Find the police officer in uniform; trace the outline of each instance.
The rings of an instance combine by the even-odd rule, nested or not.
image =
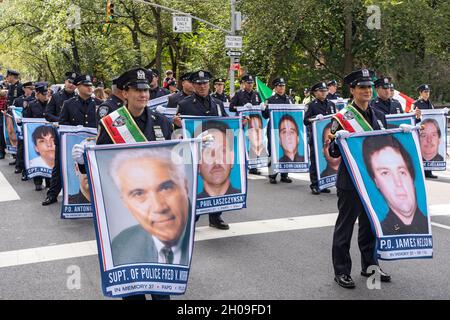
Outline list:
[[[310,164],[309,173],[311,182],[310,186],[312,194],[317,195],[321,193],[330,193],[330,190],[327,188],[319,190],[314,146],[314,138],[312,132],[312,125],[311,120],[317,117],[319,120],[324,117],[322,116],[336,113],[336,108],[334,103],[328,99],[328,89],[325,82],[319,82],[312,86],[311,91],[316,99],[308,103],[307,110],[305,114],[304,123],[307,128],[309,149],[310,151]]]
[[[159,87],[158,83],[160,74],[158,69],[151,69],[153,76],[153,78],[150,84],[150,100],[152,100],[170,94],[170,91],[164,88]]]
[[[177,116],[172,120],[177,127],[181,127],[181,116],[185,115],[196,116],[216,116],[227,117],[227,114],[221,101],[214,98],[209,94],[209,82],[212,77],[211,73],[201,70],[191,74],[190,78],[194,86],[194,94],[184,99],[178,103]],[[209,226],[224,230],[229,229],[229,225],[225,223],[221,217],[221,212],[217,213],[213,213],[209,214]]]
[[[6,79],[8,83],[7,106],[13,105],[14,100],[24,94],[23,88],[21,83],[19,79],[20,73],[14,70],[7,70]],[[4,159],[5,155],[6,144],[2,130],[0,133],[0,159]],[[0,113],[0,120],[1,122],[0,129],[3,128],[3,113]],[[13,165],[15,164],[15,160],[9,164]],[[8,114],[12,115],[11,114],[8,110]]]
[[[230,112],[237,112],[237,107],[241,107],[247,104],[256,105],[260,105],[261,101],[259,94],[253,89],[254,83],[254,78],[251,74],[246,74],[241,79],[243,87],[243,90],[238,91],[231,100],[229,108]],[[258,175],[262,173],[258,169],[254,168],[249,170],[249,174],[256,174]]]
[[[390,78],[386,77],[379,78],[374,83],[377,94],[377,96],[371,103],[371,107],[377,110],[382,112],[386,115],[393,114],[400,114],[404,112],[400,103],[396,100],[390,98],[391,85]]]
[[[217,99],[225,103],[229,102],[229,98],[224,92],[225,80],[222,78],[218,78],[213,81],[213,86],[214,84],[215,91],[211,94],[213,98]]]
[[[327,83],[328,93],[327,97],[325,98],[328,100],[337,100],[339,97],[340,96],[336,93],[337,89],[337,82],[336,80],[332,80]]]
[[[415,101],[413,103],[411,107],[414,111],[421,110],[434,109],[433,105],[429,99],[430,95],[430,85],[426,84],[421,84],[417,89],[419,93],[419,98]],[[435,175],[431,171],[425,170],[427,171],[424,171],[426,179],[427,178],[437,179],[439,177]]]
[[[172,126],[167,118],[156,111],[146,107],[150,96],[149,91],[150,87],[149,83],[152,78],[152,71],[142,68],[137,68],[128,71],[121,75],[116,81],[123,90],[125,105],[137,125],[148,141],[162,141],[171,139]],[[96,144],[112,144],[114,143],[101,122],[99,122],[99,129]],[[75,161],[79,164],[80,170],[85,171],[83,155],[84,151],[84,146],[76,145],[72,154]],[[122,298],[125,300],[146,300],[145,294],[139,294]],[[170,295],[157,295],[151,294],[153,300],[170,300]]]
[[[24,111],[28,107],[31,102],[35,100],[34,86],[34,82],[27,82],[23,84],[24,95],[21,96],[14,100],[13,105],[14,107],[23,108]],[[18,139],[16,161],[15,170],[15,174],[22,173],[22,181],[27,180],[25,173],[24,158],[24,144],[23,139]],[[21,125],[19,122],[17,125]]]
[[[194,93],[194,88],[192,82],[191,83],[190,78],[191,72],[190,74],[189,72],[184,74],[180,77],[182,88],[179,92],[173,94],[168,97],[168,101],[167,108],[177,108],[178,104],[178,102],[191,95]]]
[[[23,110],[23,118],[43,118],[48,99],[47,93],[48,89],[48,84],[44,82],[35,84],[36,98],[33,102],[30,103],[28,107]],[[44,190],[42,185],[43,181],[43,177],[34,177],[33,181],[35,185],[35,190],[38,191]],[[50,187],[50,178],[45,178],[46,187]]]
[[[286,83],[284,78],[278,77],[272,81],[272,85],[274,86],[275,94],[270,97],[267,101],[267,104],[293,104],[292,100],[286,93]],[[272,184],[277,184],[277,173],[273,173],[271,162],[269,165],[269,182]],[[267,128],[268,150],[269,158],[271,154],[271,139],[270,120],[268,121]],[[292,183],[292,179],[288,178],[288,173],[281,173],[281,177],[280,181],[287,183]],[[270,112],[268,105],[261,114],[266,119],[270,119]]]
[[[355,284],[351,276],[351,268],[352,264],[349,251],[354,225],[357,218],[359,218],[358,242],[361,253],[361,262],[362,268],[361,275],[368,277],[372,275],[366,270],[370,266],[377,266],[377,272],[382,282],[389,282],[391,277],[379,268],[375,254],[376,238],[372,231],[371,226],[363,205],[344,162],[342,160],[338,170],[336,183],[338,200],[338,208],[339,212],[335,227],[333,238],[332,257],[335,276],[334,280],[341,286],[345,288],[354,288]],[[383,130],[386,126],[386,122],[385,115],[381,112],[374,109],[369,106],[372,96],[372,80],[373,72],[366,69],[362,69],[351,73],[344,78],[344,82],[350,86],[350,91],[354,98],[352,104],[368,122],[374,130]],[[329,149],[330,155],[336,158],[341,155],[339,148],[335,140],[330,143]],[[333,119],[332,122],[331,133],[334,134],[342,128],[337,120]],[[344,134],[349,132],[342,131],[337,134]]]
[[[75,95],[75,91],[76,87],[74,83],[75,78],[77,78],[78,74],[74,72],[70,71],[65,74],[66,78],[64,84],[64,88],[56,93],[52,95],[51,99],[47,105],[44,115],[47,121],[52,122],[58,122],[62,107],[64,102],[69,99],[73,98]]]
[[[97,110],[97,121],[98,121],[105,116],[110,113],[118,109],[124,105],[124,101],[125,99],[123,95],[123,85],[121,82],[120,77],[117,77],[112,80],[111,94],[108,99],[101,103]]]
[[[103,101],[92,97],[93,87],[91,76],[87,75],[79,75],[74,81],[74,83],[77,87],[79,94],[64,102],[60,113],[59,122],[60,125],[68,125],[75,126],[80,125],[85,127],[96,128],[97,126],[97,118],[96,114],[97,110],[97,106],[101,104]],[[56,138],[56,153],[55,166],[52,171],[51,185],[47,193],[47,197],[42,204],[44,206],[57,202],[57,197],[61,190],[61,186],[59,150],[59,142]]]

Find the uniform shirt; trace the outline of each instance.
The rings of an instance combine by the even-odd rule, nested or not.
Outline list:
[[[170,94],[170,91],[166,89],[158,87],[154,88],[156,89],[150,90],[150,100],[156,99],[157,98]]]
[[[96,98],[91,97],[84,101],[80,96],[76,96],[64,102],[59,119],[59,125],[68,125],[75,126],[80,125],[86,127],[97,128],[97,118],[96,114],[97,110],[97,106],[101,104],[103,101]]]
[[[390,235],[413,234],[428,234],[428,221],[421,211],[417,208],[414,214],[414,217],[410,225],[405,225],[397,216],[394,212],[390,209],[386,217],[381,223],[382,230],[384,235]]]
[[[370,105],[366,111],[361,110],[354,102],[352,104],[361,114],[371,126],[375,130],[384,130],[387,126],[385,115],[381,112],[377,110],[370,107]],[[341,161],[338,170],[336,183],[336,187],[345,190],[355,190],[355,187],[346,167],[344,161]],[[335,140],[330,143],[329,150],[330,156],[337,158],[341,156],[340,150]],[[334,134],[339,130],[342,130],[342,128],[337,121],[338,120],[332,119],[331,133]]]
[[[304,117],[304,124],[309,127],[311,126],[311,122],[309,121],[311,118],[315,118],[316,116],[320,114],[325,115],[333,114],[337,111],[334,103],[333,102],[326,99],[322,101],[318,99],[315,99],[307,104],[307,110]]]
[[[45,116],[46,120],[50,122],[57,122],[59,119],[63,104],[66,100],[73,98],[75,96],[75,92],[69,93],[64,88],[53,95],[47,105],[44,116]]]
[[[15,99],[25,94],[21,83],[19,82],[18,82],[14,84],[10,84],[8,88],[8,93],[7,98],[8,96],[8,101],[7,105],[10,106],[12,105]]]
[[[196,94],[187,97],[178,103],[178,107],[177,114],[183,115],[202,116],[219,116],[226,117],[227,115],[222,102],[223,101],[217,100],[209,95],[205,97],[202,97]]]
[[[34,101],[30,103],[28,107],[23,110],[23,117],[26,118],[44,118],[44,114],[47,103],[48,102],[41,102],[38,100],[34,100]]]
[[[97,109],[97,121],[98,121],[105,116],[110,113],[118,109],[123,106],[124,102],[120,98],[113,94],[107,100],[101,103]]]
[[[416,107],[420,109],[434,109],[434,107],[429,99],[425,101],[424,99],[420,98],[419,99],[413,102],[414,108],[415,109]]]
[[[337,100],[339,97],[340,96],[336,93],[333,94],[329,93],[328,94],[326,98],[328,100]]]
[[[177,108],[178,102],[189,96],[189,95],[184,92],[185,91],[180,91],[176,93],[171,95],[168,97],[168,101],[167,108]]]
[[[371,101],[371,107],[377,110],[382,112],[386,115],[393,114],[399,114],[404,113],[404,112],[401,105],[399,101],[394,99],[383,100],[379,97]]]
[[[223,102],[229,102],[229,98],[228,97],[225,93],[219,94],[216,92],[215,92],[211,94],[212,97],[219,100]]]
[[[171,124],[167,117],[156,111],[149,108],[145,108],[143,113],[138,117],[132,116],[137,125],[148,141],[156,141],[159,129],[163,134],[164,140],[170,140],[173,129]],[[97,141],[97,145],[104,144],[113,144],[112,140],[101,122],[99,122],[99,127]]]
[[[23,95],[19,97],[14,100],[13,105],[14,107],[23,108],[25,109],[29,104],[35,100],[35,95],[33,91],[32,95],[27,97],[28,96]]]
[[[229,108],[231,112],[237,112],[237,111],[236,107],[240,106],[244,106],[245,104],[249,103],[253,105],[259,105],[261,102],[259,95],[256,91],[252,90],[253,91],[248,92],[244,90],[239,90],[231,100],[230,104],[230,108]]]

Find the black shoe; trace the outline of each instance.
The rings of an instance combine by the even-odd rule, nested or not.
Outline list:
[[[288,177],[281,177],[280,181],[286,183],[292,183],[292,179],[291,179]]]
[[[16,168],[14,172],[16,174],[22,173],[22,169],[18,168]]]
[[[249,169],[249,173],[251,174],[260,175],[261,173],[258,169],[254,168],[255,169]]]
[[[430,171],[426,171],[431,173],[426,174],[428,173],[425,174],[426,179],[427,178],[436,179],[438,179],[438,176],[432,174]]]
[[[41,185],[35,185],[35,190],[38,191],[42,191],[43,190],[43,186]]]
[[[22,175],[21,180],[23,181],[27,181],[28,179],[26,175]]]
[[[46,206],[57,202],[57,199],[56,198],[48,197],[41,203],[43,204],[41,205]]]
[[[336,275],[334,278],[335,282],[342,287],[350,289],[353,288],[355,288],[355,284],[353,280],[350,275],[347,275],[344,274],[340,275]]]
[[[383,271],[380,267],[378,267],[378,271],[376,271],[380,274],[380,278],[381,282],[390,282],[391,280],[391,276]],[[370,273],[369,273],[366,271],[362,270],[361,273],[361,275],[365,277],[369,277],[373,275],[374,272]]]
[[[315,186],[310,188],[312,189],[311,190],[312,194],[317,195],[321,194],[320,193],[320,190]]]
[[[324,189],[323,190],[322,188],[321,193],[330,193],[331,192],[330,189],[326,188]]]
[[[15,160],[11,162],[10,161],[9,165],[16,165],[16,160]]]
[[[209,222],[209,226],[211,227],[215,227],[215,228],[223,230],[227,230],[229,229],[229,225],[225,223],[222,219],[223,218],[218,217],[216,218],[210,218]]]
[[[272,184],[277,184],[276,175],[272,176],[269,176],[269,182]]]

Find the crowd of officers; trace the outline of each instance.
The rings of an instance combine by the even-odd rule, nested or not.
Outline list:
[[[173,88],[177,83],[172,73],[166,73],[163,89],[158,85],[160,73],[154,69],[137,68],[128,71],[112,80],[111,94],[107,100],[103,101],[94,96],[92,77],[68,71],[65,75],[64,87],[49,98],[47,82],[20,82],[18,71],[8,70],[4,87],[7,91],[7,106],[23,107],[23,116],[30,118],[44,118],[51,122],[57,122],[61,125],[81,126],[98,128],[97,144],[113,143],[98,120],[123,106],[127,107],[136,123],[149,141],[170,139],[173,130],[180,127],[182,116],[228,116],[223,103],[229,102],[229,111],[237,113],[237,107],[248,105],[259,106],[263,102],[254,87],[255,78],[250,73],[241,78],[241,88],[231,99],[224,91],[225,79],[219,77],[213,81],[214,93],[210,93],[210,83],[213,77],[209,72],[202,70],[181,75],[179,90]],[[349,251],[354,222],[359,218],[359,242],[362,259],[362,275],[370,276],[366,269],[372,265],[378,265],[375,255],[375,238],[360,200],[346,167],[342,162],[338,169],[337,188],[339,213],[333,239],[333,264],[335,272],[335,281],[343,287],[352,289],[355,285],[350,275],[351,269],[351,261]],[[403,109],[398,101],[392,98],[394,89],[390,77],[382,77],[372,83],[373,73],[367,74],[367,70],[358,70],[344,77],[344,83],[349,86],[353,98],[349,101],[362,114],[375,130],[383,129],[380,123],[386,125],[385,115],[403,113]],[[304,120],[309,133],[311,167],[310,168],[311,192],[315,195],[322,193],[330,193],[329,189],[318,190],[311,124],[311,120],[335,113],[337,109],[333,101],[339,98],[336,80],[326,82],[319,82],[304,91],[307,107]],[[61,189],[59,142],[56,138],[56,159],[51,178],[46,183],[48,190],[42,205],[46,206],[56,202]],[[286,94],[286,82],[284,78],[278,77],[272,82],[273,94],[265,104],[293,104],[297,102]],[[149,100],[169,95],[167,108],[177,108],[176,115],[171,123],[162,113],[146,107]],[[425,84],[418,87],[420,98],[414,102],[412,110],[420,119],[420,109],[434,109],[429,99],[430,86]],[[22,180],[28,179],[24,173],[23,142],[19,142],[17,156],[12,164],[16,166],[15,173],[23,173]],[[221,213],[209,214],[209,226],[224,230],[230,229],[221,217]],[[336,157],[340,157],[339,148],[331,141],[329,152]],[[5,141],[2,133],[0,141],[0,158],[5,158]],[[269,168],[269,181],[273,184],[277,183],[277,175]],[[390,281],[390,276],[379,268],[382,281]],[[281,181],[287,183],[293,182],[286,174],[281,174]],[[36,190],[42,190],[42,179],[35,181]],[[269,118],[270,114],[267,108],[263,109],[263,117]],[[339,124],[332,124],[332,134],[339,129]],[[378,97],[372,100],[372,85],[375,89]],[[6,107],[1,113],[1,117],[8,116],[9,112]],[[250,169],[249,174],[260,174],[258,169]],[[154,299],[165,299],[169,296],[155,296]],[[157,135],[155,129],[163,133]],[[140,299],[146,297],[140,296],[133,296]],[[141,77],[145,72],[145,80]],[[426,174],[432,178],[436,176]]]

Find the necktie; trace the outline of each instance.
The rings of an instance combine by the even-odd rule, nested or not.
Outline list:
[[[173,253],[171,249],[172,248],[164,247],[161,250],[161,252],[165,259],[165,263],[172,264],[173,262]]]

